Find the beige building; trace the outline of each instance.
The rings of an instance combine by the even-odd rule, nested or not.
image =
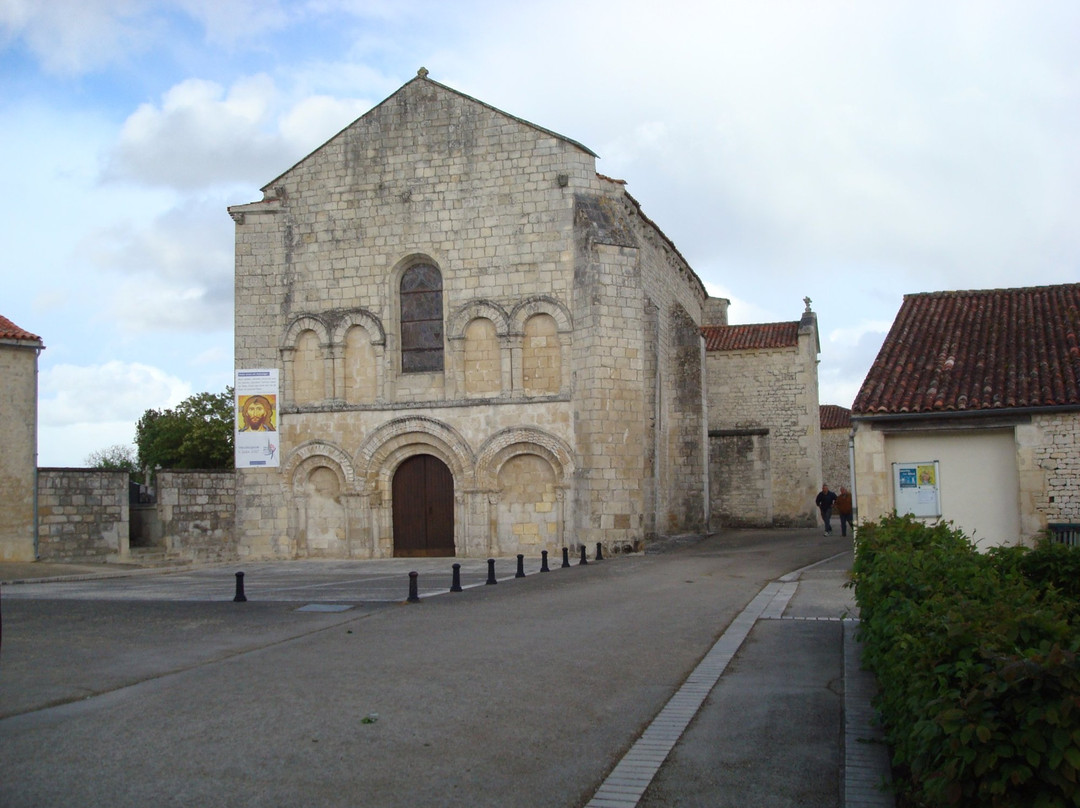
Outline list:
[[[814,526],[816,516],[815,497],[821,485],[822,451],[818,397],[817,358],[820,350],[816,318],[808,301],[800,321],[743,325],[709,324],[703,329],[707,353],[708,429],[710,449],[710,494],[712,527]]]
[[[853,406],[856,488],[860,519],[875,519],[894,510],[934,521],[949,520],[983,546],[1028,542],[1048,527],[1064,537],[1080,540],[1080,325],[1080,283],[1057,286],[907,295]]]
[[[44,347],[41,338],[24,330],[0,315],[0,441],[0,561],[34,561],[37,554],[36,485],[37,437],[37,390],[38,356]]]
[[[639,548],[652,537],[706,531],[710,517],[706,359],[701,324],[726,325],[726,301],[709,299],[698,276],[620,182],[596,173],[596,154],[579,143],[490,107],[428,78],[424,72],[264,188],[262,200],[229,208],[236,225],[236,370],[277,368],[281,379],[277,420],[280,467],[237,471],[237,552],[246,557],[385,557],[395,555],[488,556],[602,544],[609,552]],[[776,438],[773,463],[791,442],[800,446],[798,491],[774,483],[781,514],[809,511],[820,473],[816,375],[801,367],[810,343],[801,341],[784,360],[792,400],[811,415],[802,434]]]

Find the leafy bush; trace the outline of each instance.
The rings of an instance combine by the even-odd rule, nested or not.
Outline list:
[[[944,524],[928,527],[909,517],[891,517],[859,529],[853,580],[861,613],[865,663],[877,676],[881,689],[877,704],[896,765],[908,775],[897,781],[905,799],[916,806],[1080,806],[1080,633],[1076,629],[1075,577],[1080,551],[1073,548],[1008,549],[981,555],[963,534]]]

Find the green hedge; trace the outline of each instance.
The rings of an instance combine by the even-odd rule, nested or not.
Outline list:
[[[1045,542],[1035,549],[1005,548],[980,554],[962,533],[945,524],[928,527],[910,517],[891,517],[859,527],[852,580],[861,615],[860,637],[864,645],[864,663],[876,674],[881,690],[876,706],[893,754],[897,788],[902,802],[914,806],[990,806],[998,807],[1080,806],[1080,597],[1080,549]]]

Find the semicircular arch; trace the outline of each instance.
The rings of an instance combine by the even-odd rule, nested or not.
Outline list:
[[[282,465],[282,476],[287,488],[298,493],[302,491],[302,487],[309,473],[316,467],[323,466],[330,468],[338,476],[342,491],[355,491],[356,477],[354,467],[351,459],[346,452],[331,444],[320,441],[308,441],[295,448]]]
[[[510,316],[510,327],[515,334],[523,334],[525,322],[531,317],[537,314],[547,314],[555,320],[558,333],[571,332],[573,328],[571,315],[566,307],[556,299],[548,296],[536,296],[522,301],[515,306]]]
[[[572,452],[567,444],[556,436],[539,429],[528,427],[505,429],[490,437],[479,450],[476,466],[477,485],[482,489],[491,490],[497,489],[499,472],[504,464],[513,457],[524,454],[533,454],[544,458],[551,464],[559,485],[566,485],[573,474],[575,467]]]
[[[286,330],[281,343],[281,348],[285,349],[294,348],[302,332],[309,330],[315,332],[321,345],[330,345],[330,333],[324,321],[316,315],[305,314],[297,316],[290,324]]]
[[[436,419],[420,416],[408,416],[387,422],[370,434],[356,453],[356,465],[370,485],[389,482],[398,465],[413,454],[429,453],[440,458],[450,469],[456,480],[464,484],[472,478],[475,461],[475,455],[465,438],[450,426]]]
[[[385,345],[386,340],[385,331],[379,318],[371,312],[365,309],[358,309],[346,312],[335,328],[333,334],[333,343],[339,345],[344,343],[346,335],[351,327],[357,326],[362,328],[368,333],[370,344],[375,345]]]
[[[453,338],[464,338],[466,328],[471,321],[478,318],[488,319],[493,323],[498,336],[505,336],[508,332],[510,324],[510,318],[505,309],[496,303],[486,300],[475,300],[465,304],[457,309],[450,317],[448,325],[448,337]]]

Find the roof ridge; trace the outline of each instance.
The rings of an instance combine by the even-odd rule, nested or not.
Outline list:
[[[1080,283],[1028,287],[928,293],[905,295],[901,307],[855,399],[853,411],[869,415],[886,414],[943,413],[1049,407],[1080,407]]]
[[[1061,290],[1071,288],[1080,288],[1080,283],[1065,283],[1063,284],[1054,284],[1026,287],[1008,287],[984,289],[952,290],[942,290],[927,292],[904,293],[904,299],[919,297],[927,298],[932,297],[940,298],[951,297],[985,296],[1022,293],[1027,294],[1044,291]]]

